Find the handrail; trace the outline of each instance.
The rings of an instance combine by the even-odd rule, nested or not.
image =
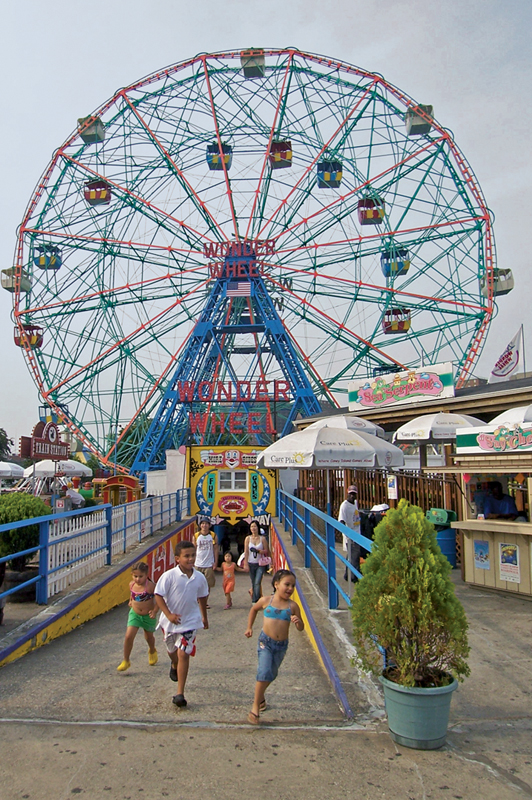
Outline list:
[[[39,545],[0,557],[0,564],[31,554],[39,553],[39,565],[38,574],[10,589],[0,593],[0,600],[36,583],[36,600],[38,604],[46,604],[49,598],[80,578],[85,577],[106,564],[111,564],[113,554],[126,551],[128,547],[152,534],[155,530],[182,519],[190,513],[190,489],[182,489],[167,495],[147,498],[118,506],[104,504],[84,509],[58,513],[0,524],[0,533],[33,525],[39,525]],[[114,510],[121,519],[113,515]],[[154,527],[155,518],[158,527]]]
[[[340,596],[349,606],[350,598],[337,579],[337,565],[339,564],[356,579],[362,578],[361,573],[336,549],[336,532],[347,538],[349,542],[354,542],[370,552],[372,548],[372,541],[361,534],[349,529],[346,525],[307,503],[279,489],[277,493],[277,515],[281,522],[291,535],[292,544],[303,548],[304,566],[316,572],[318,581],[326,579],[328,602],[329,609],[338,608]]]

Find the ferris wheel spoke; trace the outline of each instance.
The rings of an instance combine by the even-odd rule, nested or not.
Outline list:
[[[131,191],[124,186],[113,180],[104,176],[103,174],[80,162],[63,152],[63,158],[94,180],[99,180],[104,182],[124,197],[126,203],[158,225],[170,225],[167,231],[179,239],[183,238],[190,247],[194,243],[198,248],[205,241],[212,243],[215,241],[207,233],[194,229],[183,220],[177,218],[158,207],[154,203]]]
[[[262,190],[267,190],[270,180],[263,180],[267,170],[271,145],[282,120],[282,109],[283,105],[286,101],[293,58],[292,52],[287,60],[282,80],[282,84],[278,94],[278,98],[270,130],[262,164],[249,216],[246,232],[244,238],[248,239],[255,217],[255,211],[258,206],[263,211],[265,202],[265,198],[260,202],[258,201]],[[271,169],[269,175],[267,172],[267,178],[271,180]]]
[[[157,149],[164,159],[172,171],[178,178],[183,188],[190,194],[193,203],[196,209],[200,213],[211,232],[215,230],[225,238],[227,239],[222,229],[208,209],[206,205],[197,194],[194,189],[180,169],[141,115],[128,96],[124,89],[121,94],[130,108],[153,141]]]
[[[222,142],[212,90],[211,83],[206,59],[204,56],[203,63],[204,73],[215,131],[215,134],[220,152],[222,152]],[[235,236],[237,240],[240,238],[239,233],[232,192],[227,169],[224,159],[222,159],[222,164],[227,198]]]
[[[299,178],[283,200],[263,224],[262,228],[258,231],[258,236],[264,235],[267,226],[272,224],[275,217],[283,212],[283,207],[294,193],[302,184],[310,174],[312,170],[334,140],[343,126],[347,124],[349,120],[356,111],[370,89],[369,87],[359,100],[344,117],[341,122],[337,125],[336,130],[322,146],[312,159],[310,164],[306,167],[303,173]]]

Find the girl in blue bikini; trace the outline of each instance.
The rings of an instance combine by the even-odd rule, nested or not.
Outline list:
[[[248,619],[248,626],[244,635],[249,638],[252,636],[252,629],[258,612],[262,609],[264,613],[263,627],[258,639],[258,667],[253,706],[247,717],[250,723],[256,725],[260,722],[259,713],[266,710],[265,692],[270,684],[277,676],[279,667],[283,660],[287,649],[290,624],[293,623],[298,631],[302,631],[304,626],[299,605],[290,599],[296,587],[296,577],[294,573],[284,568],[276,572],[271,581],[275,592],[269,597],[262,597],[252,605]]]
[[[139,628],[143,629],[145,638],[149,648],[148,662],[151,667],[157,664],[158,656],[155,645],[154,633],[156,626],[156,613],[157,609],[154,597],[155,584],[148,576],[148,564],[139,560],[132,568],[132,579],[129,585],[130,595],[129,604],[130,608],[124,645],[124,659],[116,669],[121,672],[130,668],[130,657],[134,641]]]

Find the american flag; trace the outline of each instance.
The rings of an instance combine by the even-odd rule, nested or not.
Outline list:
[[[251,285],[250,281],[240,281],[236,282],[229,282],[227,285],[227,289],[226,293],[227,297],[247,297],[251,296]]]

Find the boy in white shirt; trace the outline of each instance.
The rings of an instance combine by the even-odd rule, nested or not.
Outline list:
[[[195,569],[202,573],[206,578],[210,592],[215,585],[215,574],[214,570],[218,565],[218,555],[219,549],[216,535],[211,529],[210,521],[202,519],[199,524],[200,531],[194,534],[194,540],[196,547],[196,556],[194,565]]]
[[[196,654],[196,631],[201,628],[208,629],[207,604],[209,589],[206,578],[193,567],[196,556],[196,547],[192,541],[179,541],[175,547],[175,567],[165,572],[158,581],[155,587],[155,601],[162,612],[159,623],[164,635],[164,639],[171,662],[170,675],[171,680],[177,683],[177,692],[172,701],[177,707],[187,707],[184,692],[188,673],[190,657]]]

